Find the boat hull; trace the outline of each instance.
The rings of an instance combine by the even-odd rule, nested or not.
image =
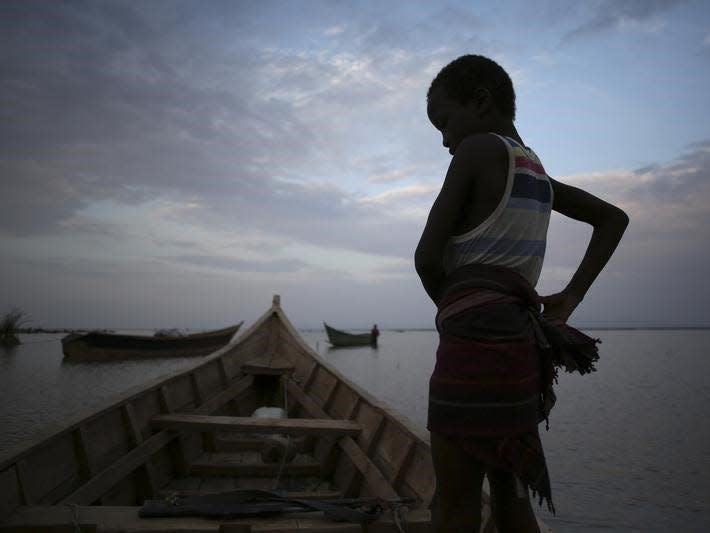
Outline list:
[[[354,334],[335,329],[325,323],[324,325],[330,344],[338,347],[363,346],[371,345],[376,346],[377,342],[370,333]]]
[[[72,361],[108,361],[126,359],[134,359],[164,357],[180,357],[203,356],[220,349],[228,343],[240,327],[241,323],[227,328],[179,337],[153,337],[113,334],[94,332],[83,334],[70,334],[62,339],[62,348],[65,360]]]

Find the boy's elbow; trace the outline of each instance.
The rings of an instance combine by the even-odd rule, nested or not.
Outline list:
[[[621,209],[615,206],[611,218],[615,227],[617,227],[619,231],[623,233],[626,229],[630,221],[630,219],[626,212]]]
[[[595,229],[599,229],[607,231],[611,230],[615,232],[622,233],[624,232],[629,223],[629,218],[625,211],[611,204],[607,204],[603,210],[598,211],[594,217],[588,220]]]

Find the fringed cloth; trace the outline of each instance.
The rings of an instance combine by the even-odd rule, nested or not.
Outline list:
[[[449,276],[437,313],[436,324],[440,337],[435,368],[430,380],[427,428],[454,441],[488,468],[509,470],[554,513],[549,476],[537,424],[546,419],[555,401],[553,387],[560,367],[583,374],[594,370],[593,363],[598,360],[597,341],[567,324],[549,322],[540,313],[540,297],[523,277],[508,268],[480,265],[468,265],[457,270]]]

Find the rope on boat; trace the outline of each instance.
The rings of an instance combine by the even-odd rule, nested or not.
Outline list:
[[[407,533],[407,527],[405,514],[409,509],[404,505],[396,503],[392,503],[391,505],[394,522],[397,528],[400,533]]]
[[[79,505],[75,503],[66,503],[65,505],[69,507],[71,511],[72,523],[74,527],[75,533],[83,533],[79,521]]]
[[[278,484],[280,480],[288,455],[289,448],[291,440],[290,435],[286,435],[286,444],[284,448],[283,455],[281,459],[281,463],[272,487],[272,490],[277,490]],[[284,410],[286,414],[286,417],[288,417],[288,404],[287,389],[282,380],[282,384],[284,399]]]

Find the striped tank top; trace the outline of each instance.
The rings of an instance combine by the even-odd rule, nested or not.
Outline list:
[[[504,195],[492,214],[475,228],[464,234],[452,236],[447,244],[444,256],[444,267],[447,274],[462,266],[474,263],[507,267],[519,273],[534,287],[540,277],[546,246],[546,238],[553,198],[551,183],[539,159],[533,151],[510,138],[497,135],[502,140],[508,151],[509,167]]]

